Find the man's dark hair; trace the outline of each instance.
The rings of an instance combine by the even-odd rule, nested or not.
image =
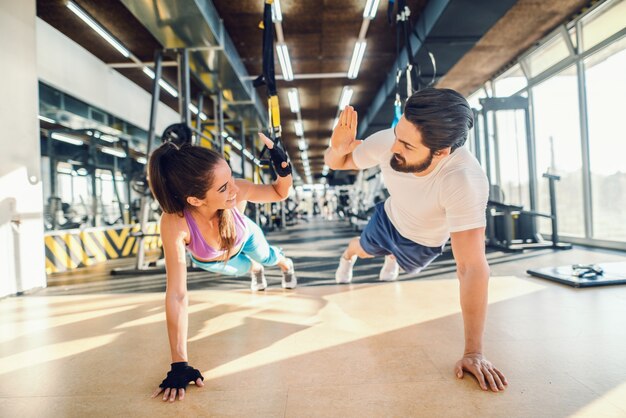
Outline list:
[[[415,93],[406,101],[404,112],[405,118],[417,128],[422,135],[423,144],[434,152],[451,146],[451,153],[457,148],[463,146],[467,138],[469,130],[473,127],[473,113],[466,99],[456,91],[449,89],[426,88]]]

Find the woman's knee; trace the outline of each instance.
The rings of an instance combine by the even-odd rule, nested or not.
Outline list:
[[[251,253],[247,254],[250,258],[265,266],[272,266],[277,264],[280,260],[283,255],[282,251],[276,247],[267,245],[267,248],[259,249]]]

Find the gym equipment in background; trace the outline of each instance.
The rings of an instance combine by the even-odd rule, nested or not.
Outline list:
[[[552,248],[557,249],[572,249],[571,244],[559,242],[556,203],[556,195],[555,182],[561,179],[556,175],[546,173],[542,176],[548,179],[549,183],[550,203],[550,214],[547,214],[526,210],[521,206],[507,204],[492,200],[488,200],[487,212],[486,245],[507,251],[519,251],[530,249]],[[536,220],[540,216],[551,220],[551,241],[544,239],[538,230]]]

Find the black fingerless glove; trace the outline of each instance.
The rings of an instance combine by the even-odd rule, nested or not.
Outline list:
[[[188,365],[188,362],[171,363],[171,370],[167,373],[167,377],[160,383],[160,388],[166,388],[185,389],[191,381],[195,382],[199,378],[205,380],[198,370]]]
[[[273,148],[269,149],[270,157],[274,166],[276,173],[281,177],[285,177],[292,174],[292,170],[291,165],[288,161],[286,153],[275,144]],[[283,168],[282,165],[283,162],[288,162],[287,167]]]

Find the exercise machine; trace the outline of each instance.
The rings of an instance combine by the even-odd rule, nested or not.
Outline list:
[[[545,173],[543,177],[548,179],[549,183],[550,203],[550,215],[525,209],[521,206],[507,204],[492,200],[488,200],[487,212],[486,245],[507,251],[519,251],[530,249],[550,248],[559,249],[571,249],[571,244],[559,242],[556,205],[556,195],[555,182],[561,179],[556,175]],[[537,229],[537,218],[549,218],[551,222],[551,240],[544,239]]]

